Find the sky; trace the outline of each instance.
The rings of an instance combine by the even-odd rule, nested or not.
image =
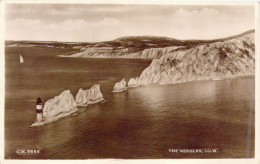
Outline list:
[[[182,40],[191,39],[214,39],[226,37],[238,34],[254,28],[254,6],[222,6],[174,5],[142,5],[132,4],[130,5],[100,4],[14,4],[6,4],[5,11],[5,40],[27,40],[50,41],[81,42],[95,42],[112,40],[120,37],[129,36],[164,36]]]

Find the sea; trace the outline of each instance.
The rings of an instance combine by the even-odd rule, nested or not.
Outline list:
[[[116,159],[144,159],[207,158],[254,158],[255,132],[255,103],[254,76],[250,76],[233,79],[202,81],[168,85],[152,85],[132,88],[120,93],[112,93],[114,84],[124,78],[127,82],[130,78],[139,76],[144,69],[149,66],[152,60],[144,59],[86,58],[64,58],[57,55],[67,53],[72,50],[53,48],[29,47],[7,47],[5,55],[5,115],[4,119],[5,145],[5,159]],[[100,103],[79,108],[79,112],[40,127],[29,127],[36,120],[36,98],[41,97],[43,103],[56,96],[65,90],[70,90],[74,97],[80,88],[87,89],[95,84],[100,84],[102,94],[107,101],[104,103]],[[24,63],[20,64],[19,59],[20,53],[24,59]]]

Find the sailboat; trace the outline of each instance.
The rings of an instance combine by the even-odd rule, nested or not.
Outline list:
[[[24,60],[21,54],[20,55],[20,63],[24,63]]]

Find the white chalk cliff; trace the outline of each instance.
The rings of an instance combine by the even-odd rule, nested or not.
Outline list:
[[[138,87],[139,86],[138,81],[138,77],[134,78],[130,78],[129,82],[128,83],[128,87]]]
[[[59,56],[66,57],[73,57],[92,58],[136,58],[160,58],[162,55],[167,53],[179,47],[175,46],[171,46],[173,47],[155,48],[148,48],[138,52],[130,52],[132,51],[128,48],[122,48],[124,47],[119,48],[116,50],[113,49],[115,48],[105,47],[96,47],[84,48],[82,49],[83,51],[67,56],[61,55]]]
[[[213,79],[219,79],[239,76],[248,75],[253,75],[255,67],[255,54],[254,33],[249,33],[241,36],[223,41],[219,41],[210,43],[197,45],[187,48],[180,48],[173,51],[169,53],[165,54],[159,59],[153,59],[152,63],[141,74],[139,78],[130,79],[128,86],[133,86],[155,84],[170,84],[181,83],[191,81]]]
[[[51,122],[58,120],[58,119],[69,115],[77,111],[78,110],[76,102],[73,96],[69,90],[64,90],[59,96],[55,96],[53,99],[49,99],[44,105],[43,112],[43,121],[38,123],[38,122],[35,123],[30,126],[40,126],[45,124]]]
[[[114,89],[113,92],[121,92],[127,89],[126,87],[126,83],[125,79],[123,79],[119,82],[115,83]]]
[[[75,98],[76,100],[77,105],[80,106],[87,106],[88,104],[92,104],[97,103],[103,100],[104,100],[103,96],[100,90],[100,85],[98,84],[93,85],[90,89],[84,90],[81,88],[79,90]]]

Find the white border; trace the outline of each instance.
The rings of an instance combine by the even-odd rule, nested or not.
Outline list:
[[[21,164],[26,163],[36,163],[40,164],[45,163],[55,163],[59,162],[68,163],[76,162],[81,164],[82,163],[123,163],[143,163],[147,164],[160,163],[190,163],[194,164],[198,163],[202,164],[206,164],[210,163],[214,164],[225,163],[231,163],[242,164],[247,163],[260,164],[259,158],[260,154],[259,147],[260,149],[259,135],[260,131],[259,120],[260,116],[259,107],[259,87],[260,81],[259,76],[260,68],[259,63],[260,65],[260,33],[259,31],[260,25],[259,15],[260,17],[259,6],[260,2],[255,1],[251,0],[229,1],[215,1],[211,0],[203,1],[196,1],[188,0],[184,1],[178,0],[173,1],[169,0],[109,0],[44,0],[4,0],[0,1],[0,65],[0,117],[0,163],[17,163]],[[5,160],[4,157],[4,71],[4,19],[5,21],[4,12],[4,5],[11,3],[65,3],[70,4],[74,3],[89,4],[95,3],[93,4],[160,4],[165,5],[169,4],[184,5],[255,5],[255,28],[256,32],[255,36],[255,46],[256,44],[255,59],[256,70],[255,79],[255,91],[256,95],[255,100],[255,150],[255,158],[251,159],[169,159],[147,160],[131,160],[111,159],[89,160]]]
[[[260,2],[256,2],[255,17],[255,27],[256,31],[255,38],[255,60],[255,158],[258,164],[260,164],[260,120],[259,122],[260,114],[259,110],[260,100],[260,89],[259,85],[260,83],[260,79],[259,75],[260,71]]]
[[[0,2],[0,163],[1,163],[4,157],[4,103],[5,97],[4,93],[5,79],[4,75],[5,70],[4,61],[4,48],[5,50],[4,40],[5,36],[4,35],[4,17],[5,19],[4,15],[5,11],[4,4]]]
[[[46,4],[50,3],[57,4],[139,4],[139,5],[144,4],[151,5],[149,4],[161,5],[165,5],[169,4],[174,5],[255,5],[257,1],[253,0],[219,0],[221,1],[215,0],[122,0],[73,0],[3,0],[2,3],[7,3],[5,4],[12,3],[35,3],[40,4],[38,3]]]

